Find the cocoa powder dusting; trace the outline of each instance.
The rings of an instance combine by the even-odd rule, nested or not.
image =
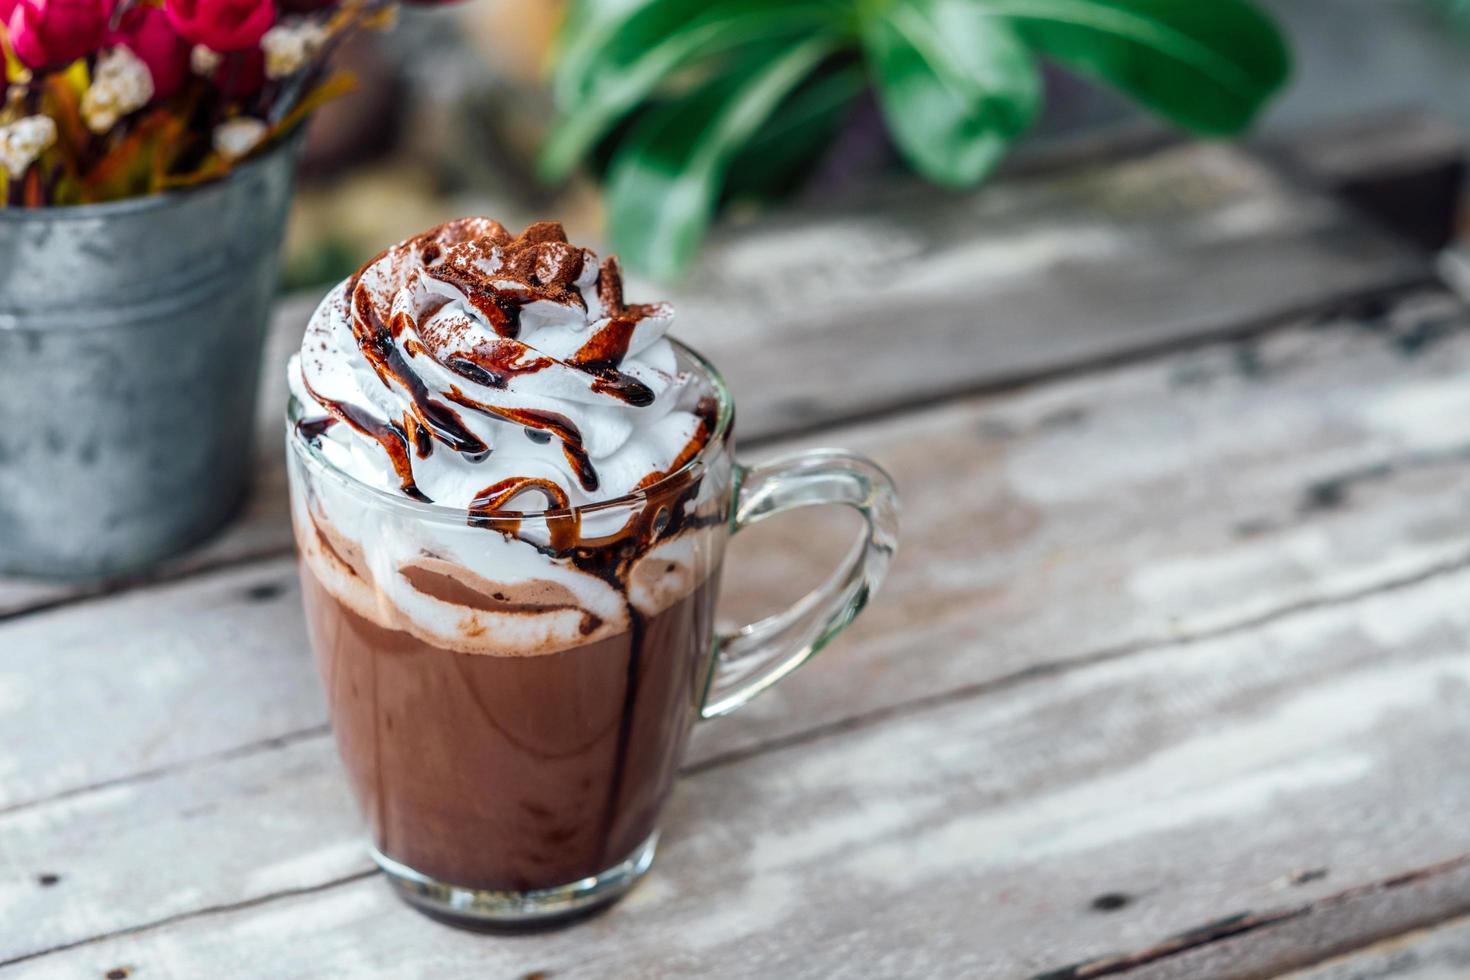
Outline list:
[[[480,389],[507,389],[512,379],[562,365],[586,373],[590,389],[640,408],[654,403],[654,391],[620,369],[643,319],[670,315],[664,304],[625,304],[618,260],[608,256],[598,267],[595,288],[603,316],[577,350],[560,362],[534,351],[519,340],[521,309],[536,302],[588,310],[577,283],[592,254],[569,243],[560,222],[535,222],[516,236],[490,219],[467,218],[439,226],[389,249],[359,270],[347,283],[347,313],[358,349],[385,386],[407,394],[410,405],[401,419],[379,424],[359,409],[317,397],[333,418],[302,427],[302,435],[317,439],[333,420],[342,421],[382,445],[407,496],[428,501],[413,481],[412,458],[427,459],[439,441],[473,463],[487,458],[493,449],[465,424],[464,410],[522,426],[537,441],[556,439],[579,486],[590,495],[601,482],[574,421],[554,411],[493,406],[452,384],[444,391],[431,391],[406,358],[426,358]],[[485,525],[531,490],[545,498],[546,510],[568,512],[568,492],[549,479],[524,477],[503,480],[484,488],[469,506],[471,524]],[[665,470],[648,474],[638,489],[650,491],[696,456],[714,432],[713,408],[701,406],[701,419],[694,435]],[[673,532],[687,519],[679,507],[657,507],[650,501],[646,518],[663,522],[623,530],[642,539],[638,551]],[[588,548],[578,557],[579,528],[573,520],[547,521],[554,525],[551,548],[581,564],[596,565],[592,552],[607,553],[607,547]],[[462,308],[449,308],[456,293],[484,319],[482,324]],[[614,569],[603,568],[598,575],[616,577]],[[403,289],[409,302],[394,304]]]

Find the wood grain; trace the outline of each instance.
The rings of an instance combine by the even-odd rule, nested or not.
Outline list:
[[[1433,928],[1417,930],[1389,938],[1365,948],[1289,975],[1285,980],[1459,980],[1470,975],[1470,919],[1462,917]]]
[[[678,333],[724,369],[739,402],[741,439],[759,442],[958,393],[1025,380],[1215,336],[1241,334],[1288,314],[1427,280],[1427,261],[1318,193],[1294,184],[1238,151],[1219,145],[1152,146],[1135,157],[1070,171],[1021,176],[963,198],[917,187],[877,194],[858,211],[792,212],[719,236],[710,247],[704,269],[673,297],[680,310]],[[282,370],[316,299],[298,295],[281,304],[263,370],[259,480],[248,510],[217,539],[138,578],[87,587],[0,579],[0,617],[287,550],[279,421],[285,399]],[[631,295],[665,294],[661,287],[634,284]]]
[[[713,238],[687,292],[675,293],[682,335],[723,367],[751,433],[783,435],[903,406],[1209,337],[1236,334],[1269,319],[1423,277],[1423,260],[1324,195],[1283,178],[1238,151],[1215,144],[1165,147],[1126,161],[998,184],[972,196],[939,195],[927,187],[896,188],[866,196],[860,209],[791,213]]]
[[[1315,964],[1370,944],[1402,950],[1415,945],[1426,927],[1465,914],[1470,905],[1470,855],[1469,851],[1425,866],[1401,869],[1386,878],[1358,882],[1345,889],[1304,902],[1228,916],[1176,935],[1152,947],[1078,966],[1055,977],[1036,980],[1069,980],[1123,974],[1131,980],[1193,980],[1200,977],[1241,980],[1277,975],[1305,964]],[[1298,872],[1309,876],[1325,869]]]
[[[737,751],[887,706],[1232,625],[1419,575],[1470,555],[1469,406],[1470,330],[1458,305],[1430,292],[1334,324],[1306,325],[1259,342],[1228,344],[856,427],[822,439],[867,452],[897,474],[906,505],[904,542],[888,586],[847,637],[805,672],[696,742],[695,759]],[[11,806],[321,727],[324,718],[305,644],[290,559],[274,559],[0,623],[0,691],[0,806]],[[821,539],[822,521],[804,516],[767,523],[734,540],[723,605],[728,618],[741,620],[778,607],[816,579],[846,539]],[[918,671],[904,669],[915,649],[949,651]]]
[[[1314,187],[1326,189],[1379,224],[1426,250],[1441,250],[1455,238],[1465,185],[1467,150],[1466,134],[1454,125],[1424,112],[1400,108],[1330,120],[1293,133],[1290,138],[1258,145],[1268,159],[1290,173],[1301,175]]]
[[[773,757],[794,765],[848,729],[886,731],[917,710],[941,738],[972,703],[1013,711],[1018,690],[1069,688],[1067,665],[1088,664],[1087,674],[1137,660],[1182,666],[1175,682],[1185,702],[1206,675],[1191,673],[1195,646],[1278,632],[1279,623],[1347,608],[1383,589],[1436,583],[1470,559],[1470,394],[1461,382],[1470,360],[1470,331],[1460,307],[1432,291],[1340,319],[964,402],[840,432],[834,438],[870,452],[897,473],[908,505],[905,543],[888,588],[845,640],[748,711],[701,730],[692,757],[696,781]],[[303,638],[289,562],[277,559],[0,624],[0,765],[9,813],[0,817],[0,867],[27,925],[0,938],[0,959],[361,873]],[[813,521],[736,539],[726,611],[745,614],[774,603],[817,573],[823,550],[809,545]],[[999,781],[1018,803],[1049,778],[1076,779],[1039,730],[1029,737],[966,748],[915,747],[913,759],[954,750],[984,768],[965,779]],[[1104,735],[1132,709],[1141,725],[1172,745],[1155,721],[1156,694],[1118,689]],[[1062,739],[1079,738],[1067,718],[1093,718],[1093,706],[1072,702],[1045,714]],[[111,876],[130,882],[127,903],[103,885],[94,896],[86,882]],[[189,857],[176,875],[159,873],[159,846]],[[1302,684],[1333,679],[1336,660],[1316,666]],[[1281,640],[1270,656],[1296,665],[1296,646]],[[1398,593],[1380,605],[1420,621]],[[60,873],[76,890],[36,884],[45,873]],[[1162,925],[1123,939],[1152,940],[1169,933]],[[1253,688],[1229,702],[1243,706],[1264,695]],[[1035,969],[1065,965],[1061,948]],[[299,774],[275,789],[276,771]],[[866,790],[828,788],[838,799]]]
[[[681,784],[656,872],[626,903],[576,929],[507,941],[448,930],[402,908],[378,880],[357,880],[347,803],[325,740],[117,791],[52,812],[44,834],[16,832],[15,820],[40,820],[36,812],[9,817],[0,841],[25,836],[62,881],[45,891],[28,882],[12,887],[11,909],[50,903],[91,931],[113,919],[124,879],[131,908],[173,917],[190,901],[215,910],[18,963],[1,977],[94,976],[123,965],[147,976],[191,977],[229,964],[272,977],[524,976],[539,971],[558,978],[699,975],[711,977],[1078,976],[1068,965],[1218,926],[1226,916],[1271,916],[1440,861],[1468,867],[1462,817],[1470,801],[1470,769],[1462,764],[1463,719],[1470,710],[1469,568],[1373,595],[1283,616],[1271,622],[1014,685],[1004,692],[918,707],[885,720],[694,773]],[[1440,915],[1470,910],[1463,874],[1437,895]],[[1238,976],[1230,962],[1217,970],[1168,976]],[[303,892],[260,903],[270,891]]]
[[[448,931],[402,909],[370,871],[333,752],[303,635],[285,525],[279,443],[280,371],[312,303],[298,298],[279,311],[262,397],[261,486],[249,510],[220,538],[150,577],[85,589],[0,581],[0,975],[539,976],[1017,976],[1254,977],[1300,967],[1321,978],[1458,975],[1470,884],[1463,718],[1470,707],[1470,606],[1470,320],[1426,279],[1421,258],[1252,159],[1222,147],[1150,146],[1124,162],[1020,176],[969,198],[900,189],[857,213],[793,212],[723,236],[682,305],[682,333],[726,367],[742,405],[742,436],[782,450],[835,441],[870,453],[897,474],[908,508],[903,550],[886,592],[833,651],[746,711],[698,732],[655,874],[623,906],[574,930],[505,941]],[[841,519],[804,517],[755,529],[735,540],[722,613],[733,621],[773,609],[816,579],[840,548]]]
[[[198,760],[323,724],[325,709],[310,662],[292,563],[278,559],[59,610],[0,625],[0,809],[89,786]]]

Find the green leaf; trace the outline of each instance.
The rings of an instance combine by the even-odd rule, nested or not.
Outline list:
[[[595,143],[626,113],[647,100],[673,73],[697,61],[759,43],[795,40],[844,29],[846,8],[830,0],[726,0],[712,4],[701,0],[601,0],[600,4],[580,4],[592,8],[583,20],[568,19],[567,37],[554,80],[554,95],[562,113],[541,151],[537,169],[544,180],[563,180]]]
[[[727,198],[749,195],[772,196],[783,193],[800,180],[805,171],[833,138],[855,99],[867,86],[866,76],[860,65],[851,64],[835,70],[822,72],[800,87],[779,105],[768,121],[740,151],[728,168],[725,189]]]
[[[1245,0],[972,0],[994,16],[1010,18],[1033,48],[1080,72],[1106,82],[1179,125],[1211,135],[1230,135],[1244,128],[1290,75],[1290,56],[1285,42],[1270,18]]]
[[[571,102],[583,93],[592,64],[600,50],[626,21],[640,9],[650,6],[656,0],[572,0],[565,11],[551,48],[553,97],[558,103]]]
[[[863,38],[884,115],[899,150],[916,170],[937,183],[959,188],[983,181],[1000,161],[1009,145],[1032,124],[1041,106],[1041,85],[1033,56],[1010,23],[989,13],[973,0],[896,0],[870,8],[863,24]]]
[[[606,188],[611,243],[630,267],[662,279],[676,275],[686,267],[711,219],[728,162],[755,133],[787,95],[838,46],[834,38],[818,36],[793,46],[765,50],[755,55],[737,71],[727,72],[689,96],[650,111],[624,139],[610,165]]]

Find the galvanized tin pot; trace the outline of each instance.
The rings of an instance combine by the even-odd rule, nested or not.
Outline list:
[[[241,501],[251,467],[254,408],[264,331],[277,281],[280,243],[292,188],[296,145],[290,143],[238,168],[228,179],[192,190],[98,205],[45,209],[0,209],[0,573],[71,579],[99,578],[136,570],[195,543],[220,526]]]

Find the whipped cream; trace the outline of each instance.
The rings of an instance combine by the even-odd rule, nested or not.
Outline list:
[[[288,367],[291,390],[306,411],[298,430],[313,439],[329,462],[367,485],[471,512],[536,511],[606,501],[651,485],[695,455],[710,436],[696,379],[680,369],[668,338],[674,311],[665,303],[626,305],[617,261],[569,244],[559,222],[537,222],[516,237],[490,218],[465,218],[441,226],[390,248],[328,294],[311,319],[299,353]]]
[[[292,493],[293,525],[300,555],[319,585],[355,614],[386,629],[405,632],[437,647],[462,653],[503,656],[539,656],[606,639],[630,630],[635,616],[652,617],[693,591],[719,568],[724,537],[715,526],[695,524],[668,538],[642,543],[612,582],[565,559],[553,557],[526,540],[471,526],[421,522],[365,505],[340,484],[313,480],[311,493]],[[728,472],[694,488],[679,503],[693,511],[722,516]],[[300,453],[292,453],[293,480],[309,480],[302,469],[317,465]],[[454,594],[425,587],[425,576],[455,582]]]
[[[447,224],[392,247],[330,293],[315,313],[289,372],[290,388],[303,410],[291,435],[292,517],[300,553],[319,585],[360,616],[447,650],[504,656],[542,655],[617,635],[689,594],[718,570],[732,476],[729,452],[710,453],[702,471],[660,484],[713,439],[715,395],[708,381],[666,338],[673,314],[666,304],[626,305],[617,264],[568,243],[559,224],[541,222],[514,237],[495,221],[472,217]],[[374,505],[364,486],[464,511],[464,517]],[[526,513],[612,500],[640,488],[654,488],[620,506],[533,519]],[[326,478],[330,466],[350,479]]]

